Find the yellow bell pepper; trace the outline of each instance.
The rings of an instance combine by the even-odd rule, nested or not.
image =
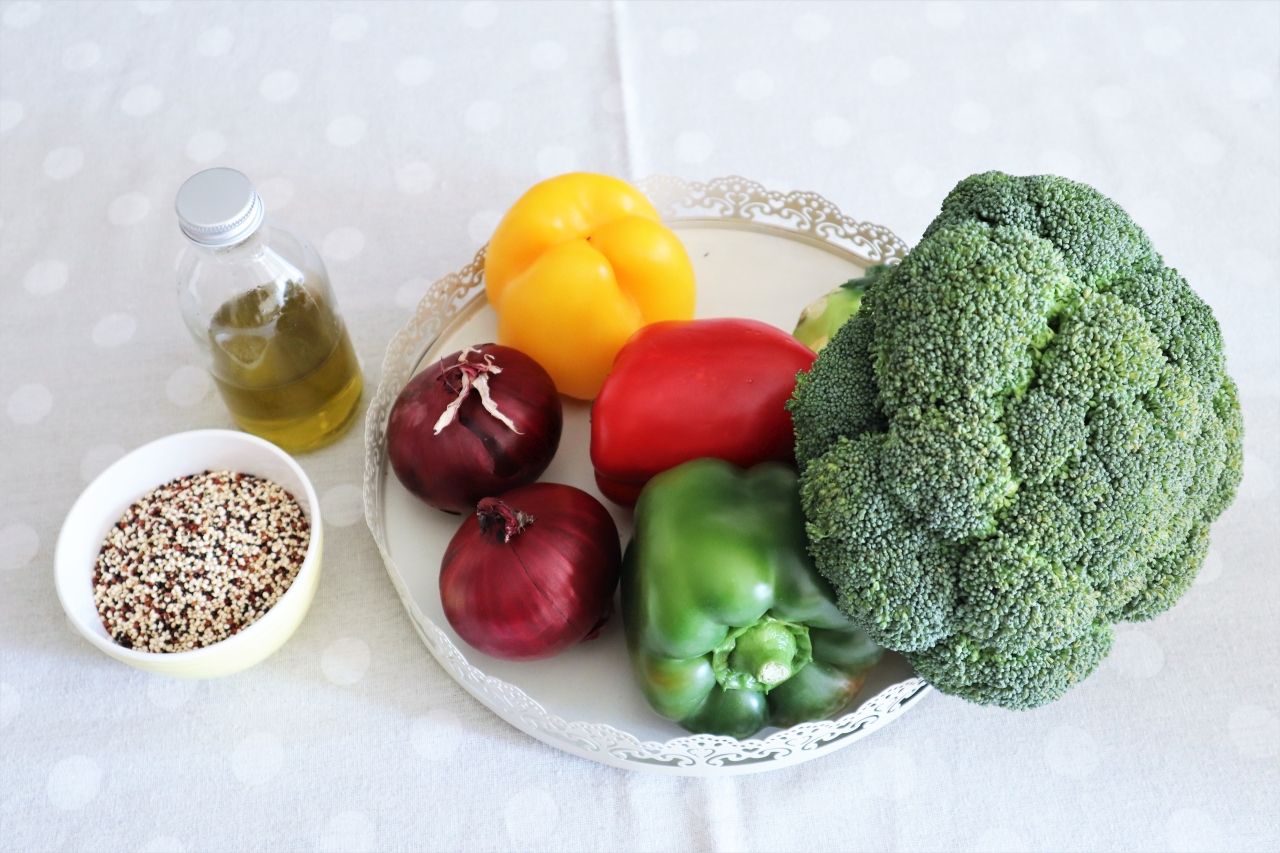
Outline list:
[[[541,182],[526,192],[502,218],[488,244],[485,267],[488,300],[499,316],[498,341],[528,354],[547,370],[561,393],[587,401],[597,395],[619,349],[639,327],[655,321],[692,319],[695,307],[694,269],[678,237],[661,224],[653,205],[636,189],[618,178],[592,173],[570,173]]]

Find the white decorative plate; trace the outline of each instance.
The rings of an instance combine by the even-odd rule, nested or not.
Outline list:
[[[443,668],[476,698],[517,728],[561,750],[622,768],[686,775],[713,775],[757,772],[813,759],[859,739],[908,709],[930,689],[901,657],[891,653],[874,669],[849,711],[838,719],[806,723],[785,730],[765,729],[757,740],[692,734],[652,713],[633,683],[619,616],[611,619],[599,637],[546,661],[516,663],[493,659],[467,646],[446,623],[437,590],[440,559],[461,519],[424,505],[401,486],[388,465],[384,427],[398,393],[419,368],[467,345],[496,340],[496,319],[483,294],[483,249],[467,267],[432,284],[410,321],[389,343],[382,378],[367,414],[364,495],[367,520],[390,576],[418,633]],[[702,185],[658,175],[639,184],[688,249],[697,276],[699,317],[734,316],[755,318],[790,330],[806,304],[872,265],[903,257],[907,247],[886,228],[852,220],[816,193],[777,193],[739,177],[721,178]],[[564,429],[559,453],[542,479],[575,485],[599,497],[589,458],[589,404],[566,400]],[[601,499],[613,514],[625,542],[631,533],[631,513]]]

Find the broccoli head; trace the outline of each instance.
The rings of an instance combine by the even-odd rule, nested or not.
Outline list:
[[[1113,622],[1146,620],[1168,609],[1189,588],[1207,553],[1209,524],[1232,502],[1242,473],[1242,422],[1234,384],[1226,373],[1221,332],[1209,308],[1156,252],[1145,234],[1117,204],[1090,187],[1055,176],[1016,177],[990,171],[957,184],[919,244],[901,263],[868,282],[859,312],[837,331],[808,374],[801,374],[791,403],[811,550],[818,567],[838,591],[840,607],[880,644],[904,653],[920,673],[941,690],[984,704],[1027,709],[1053,700],[1093,671],[1111,648]]]

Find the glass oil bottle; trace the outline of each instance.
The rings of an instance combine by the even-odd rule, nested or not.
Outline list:
[[[190,243],[178,262],[178,289],[183,318],[206,358],[206,364],[236,425],[291,452],[312,450],[338,439],[356,418],[363,385],[360,368],[319,253],[300,235],[281,223],[264,218],[263,203],[246,176],[229,168],[213,168],[192,176],[178,191],[176,206],[180,227]]]

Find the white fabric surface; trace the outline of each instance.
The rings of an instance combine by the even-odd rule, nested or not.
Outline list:
[[[0,10],[0,506],[0,847],[6,850],[451,849],[639,849],[1276,850],[1280,845],[1280,496],[1275,489],[1280,418],[1280,7],[1276,4],[544,4],[9,2]],[[299,458],[322,495],[328,536],[325,573],[309,618],[279,653],[246,673],[206,683],[164,681],[107,659],[69,629],[52,586],[52,552],[62,518],[89,478],[124,451],[176,430],[232,425],[179,318],[171,270],[181,240],[170,208],[177,185],[195,169],[232,164],[257,181],[270,212],[294,224],[322,247],[371,388],[386,344],[430,281],[467,263],[506,206],[539,177],[578,167],[638,178],[657,171],[699,179],[733,173],[826,195],[856,217],[883,223],[914,243],[953,183],[973,171],[1056,172],[1090,182],[1129,209],[1215,310],[1244,402],[1247,463],[1240,497],[1216,527],[1203,576],[1175,609],[1148,624],[1121,627],[1115,651],[1099,672],[1058,703],[1030,713],[983,709],[936,693],[890,727],[825,759],[765,775],[713,782],[627,773],[561,754],[519,733],[475,702],[433,662],[403,613],[360,514],[362,425],[333,447]]]

